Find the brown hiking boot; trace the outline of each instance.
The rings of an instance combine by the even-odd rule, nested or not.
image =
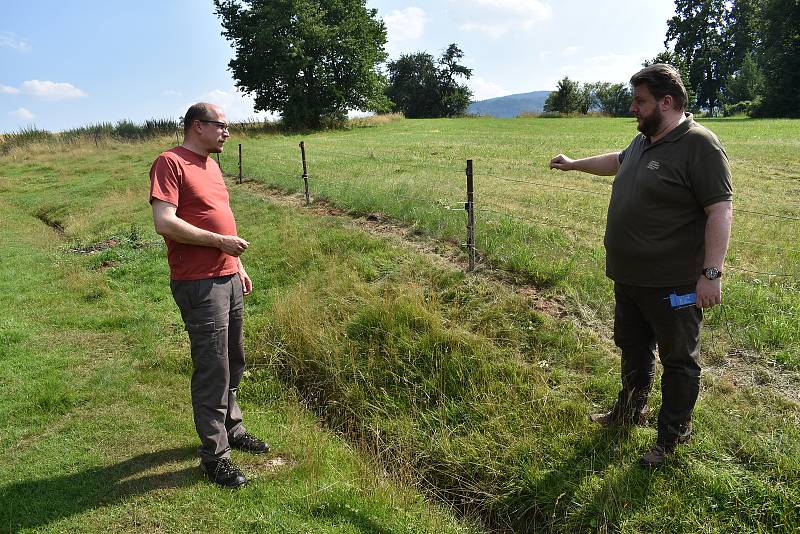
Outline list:
[[[664,464],[668,457],[672,454],[674,447],[668,447],[660,443],[655,443],[649,451],[640,457],[639,462],[640,466],[646,468],[657,468]]]
[[[627,418],[627,420],[614,411],[589,415],[589,420],[605,428],[613,425],[626,423],[641,426],[646,426],[647,422],[647,415],[649,408],[646,404],[641,412]]]

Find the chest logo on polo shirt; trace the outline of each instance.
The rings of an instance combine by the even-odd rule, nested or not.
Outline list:
[[[647,165],[646,167],[651,170],[657,170],[661,167],[659,162],[655,160],[651,160]]]

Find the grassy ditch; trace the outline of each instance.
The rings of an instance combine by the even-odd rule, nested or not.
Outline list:
[[[0,468],[0,532],[154,532],[409,533],[472,533],[478,529],[423,499],[419,492],[397,483],[339,436],[320,428],[319,422],[276,377],[255,370],[246,380],[240,396],[249,430],[270,440],[275,452],[266,456],[232,455],[251,481],[238,492],[223,491],[203,480],[196,462],[197,441],[190,411],[188,343],[169,291],[164,246],[151,229],[146,199],[148,162],[159,150],[159,145],[125,145],[98,150],[84,146],[58,153],[34,147],[15,159],[0,159],[0,305],[4,310],[0,325],[0,443],[4,453]],[[265,233],[294,232],[294,219],[271,208],[258,223]],[[266,276],[249,306],[256,317],[268,307]],[[257,349],[248,329],[248,350]]]
[[[456,120],[399,120],[369,128],[301,135],[236,138],[230,142],[243,144],[245,176],[290,191],[302,190],[299,142],[305,140],[312,196],[331,202],[355,214],[382,212],[423,232],[459,244],[465,240],[463,205],[465,197],[464,169],[467,158],[475,161],[476,242],[484,261],[509,271],[551,293],[568,297],[573,308],[609,324],[611,316],[609,284],[605,283],[602,238],[611,179],[547,170],[548,159],[561,151],[578,158],[624,148],[636,132],[632,119],[585,118],[549,119],[507,119],[473,118]],[[702,122],[720,136],[729,154],[734,175],[736,215],[726,274],[725,306],[710,313],[706,346],[719,357],[745,349],[767,364],[776,362],[794,369],[800,368],[800,284],[800,251],[796,239],[800,226],[796,169],[800,164],[800,121],[727,119]],[[235,150],[227,152],[221,160],[227,172],[238,173]]]
[[[202,486],[185,491],[151,492],[146,500],[125,493],[113,507],[88,497],[92,510],[72,516],[72,525],[99,518],[107,524],[139,507],[139,519],[178,520],[193,503],[212,494],[215,521],[239,518],[259,526],[275,518],[316,531],[317,521],[340,519],[355,507],[380,520],[380,531],[362,522],[350,530],[397,532],[457,527],[439,515],[429,516],[412,506],[408,515],[391,516],[393,498],[372,490],[338,460],[309,446],[318,434],[307,433],[304,448],[284,428],[280,384],[286,385],[331,428],[377,459],[396,478],[417,484],[425,493],[500,531],[535,532],[617,531],[722,532],[794,532],[800,525],[800,406],[767,384],[744,385],[706,374],[695,418],[697,435],[663,470],[641,471],[636,459],[655,439],[653,424],[627,432],[590,428],[585,414],[608,406],[616,395],[618,364],[605,339],[568,321],[534,311],[531,302],[506,286],[470,276],[416,254],[399,244],[354,230],[340,218],[300,215],[231,186],[240,233],[252,243],[244,258],[257,289],[248,300],[247,341],[252,367],[242,391],[246,412],[259,418],[256,429],[277,431],[279,450],[291,451],[293,457],[316,459],[280,475],[266,476],[240,499],[247,504],[241,514],[227,507],[231,502]],[[130,385],[113,385],[120,401],[108,413],[132,411],[120,424],[135,425],[139,395],[163,402],[162,391],[185,379],[179,319],[164,289],[163,249],[147,244],[156,241],[148,224],[145,168],[158,146],[122,146],[104,152],[40,153],[6,162],[0,193],[17,210],[31,217],[45,206],[49,219],[60,223],[75,249],[114,239],[125,243],[65,265],[64,270],[90,273],[92,282],[72,285],[86,301],[51,328],[120,334],[120,353],[129,355]],[[8,464],[27,467],[17,472],[0,471],[2,489],[48,477],[47,473],[106,463],[94,456],[71,463],[54,452],[77,415],[68,399],[94,393],[82,385],[66,400],[45,401],[66,411],[43,423],[48,462],[37,468],[41,448],[28,439]],[[86,434],[79,430],[75,441],[109,441],[118,459],[131,457],[117,432]],[[75,298],[37,319],[35,304],[26,323],[49,325]],[[166,435],[180,445],[192,431],[185,417],[178,431]],[[160,429],[171,427],[166,413],[155,411]],[[201,511],[184,523],[205,525]],[[148,389],[152,376],[171,384]],[[650,405],[656,414],[661,400],[655,391]],[[342,498],[339,487],[360,487]]]

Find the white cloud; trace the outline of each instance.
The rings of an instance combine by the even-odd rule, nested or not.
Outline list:
[[[279,114],[267,112],[254,112],[254,99],[235,88],[227,90],[216,89],[208,92],[200,96],[197,101],[209,102],[220,106],[225,113],[227,120],[231,122],[239,122],[254,118],[261,120],[277,120],[280,116]],[[181,114],[191,105],[196,102],[187,103]]]
[[[21,91],[17,88],[3,85],[0,85],[0,94],[17,94]]]
[[[577,46],[568,46],[561,51],[561,55],[564,56],[571,56],[577,54],[581,49],[581,47]]]
[[[14,33],[10,32],[0,32],[0,48],[9,48],[17,50],[23,52],[30,50],[30,45],[26,40],[18,38]]]
[[[414,45],[423,36],[428,19],[427,13],[421,8],[412,6],[401,10],[393,10],[390,14],[383,17],[383,20],[387,28],[387,44],[386,49],[390,56],[396,56],[404,52],[410,51],[409,46]]]
[[[410,7],[400,10],[393,10],[390,14],[383,17],[383,20],[387,27],[388,41],[405,41],[419,39],[423,34],[428,18],[426,12],[422,9],[418,7]]]
[[[604,81],[616,83],[626,83],[632,75],[641,68],[642,54],[608,54],[587,57],[568,65],[562,66],[558,71],[559,79],[566,75],[572,79],[583,82],[589,82]]]
[[[484,100],[510,94],[510,92],[498,84],[485,80],[480,77],[472,77],[467,83],[473,94],[472,99],[475,101]]]
[[[526,16],[540,20],[544,20],[548,18],[552,15],[552,9],[547,3],[537,0],[469,0],[467,1],[478,5],[495,9],[524,14]]]
[[[88,96],[85,92],[76,87],[70,83],[34,80],[30,80],[22,83],[21,88],[22,92],[38,97],[49,100],[56,100],[80,98]]]
[[[472,31],[481,33],[493,39],[497,39],[505,35],[513,29],[511,25],[507,24],[481,24],[467,23],[459,26],[459,28],[465,31]]]
[[[16,110],[8,113],[13,117],[20,120],[25,121],[29,121],[35,118],[35,115],[24,107],[21,107]]]
[[[530,30],[535,24],[552,18],[554,12],[548,3],[538,0],[464,0],[458,3],[462,16],[472,21],[477,20],[481,22],[465,22],[459,25],[459,28],[465,31],[479,32],[493,39],[497,39],[511,32]],[[450,0],[454,5],[456,0]]]

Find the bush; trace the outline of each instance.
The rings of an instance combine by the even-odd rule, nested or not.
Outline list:
[[[727,104],[723,106],[723,116],[727,117],[739,115],[746,115],[750,116],[755,108],[755,101],[744,101],[738,102],[734,104]]]

